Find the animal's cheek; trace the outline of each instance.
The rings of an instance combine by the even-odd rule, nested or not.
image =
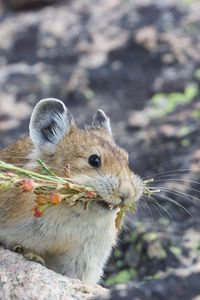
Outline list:
[[[134,178],[133,183],[135,191],[135,200],[138,201],[140,199],[143,194],[144,190],[144,185],[143,181],[139,176],[135,175]]]

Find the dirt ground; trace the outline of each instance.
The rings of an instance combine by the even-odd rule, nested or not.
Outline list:
[[[143,198],[140,202],[136,216],[127,216],[127,228],[122,233],[118,244],[108,264],[102,285],[111,288],[113,299],[179,299],[196,299],[200,293],[200,217],[200,147],[200,33],[200,2],[193,0],[162,1],[150,0],[100,0],[53,1],[47,6],[14,10],[5,8],[1,4],[0,24],[0,147],[4,147],[28,132],[29,117],[35,103],[42,98],[55,97],[63,100],[80,126],[91,123],[93,113],[100,107],[111,117],[113,130],[117,143],[129,151],[131,168],[145,179],[154,177],[155,181],[152,185],[160,188],[161,192],[152,199]]]

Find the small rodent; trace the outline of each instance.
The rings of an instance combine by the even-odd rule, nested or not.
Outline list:
[[[112,247],[116,242],[117,232],[115,221],[118,208],[109,209],[109,204],[117,205],[121,203],[127,204],[136,202],[143,193],[143,181],[131,171],[128,165],[128,153],[116,145],[113,138],[109,119],[103,111],[99,110],[94,116],[92,124],[83,130],[78,128],[63,102],[56,99],[45,99],[38,102],[32,114],[30,122],[30,137],[22,138],[12,145],[0,151],[0,160],[31,169],[37,170],[37,159],[43,160],[59,176],[65,177],[64,166],[69,164],[71,177],[77,184],[94,187],[102,198],[100,202],[94,204],[85,210],[82,204],[78,204],[70,208],[65,203],[49,208],[41,218],[32,217],[32,209],[35,197],[30,193],[24,193],[15,187],[9,190],[1,190],[0,197],[0,242],[10,249],[22,253],[26,258],[43,263],[49,268],[59,273],[94,284],[100,281],[104,266],[111,252]]]

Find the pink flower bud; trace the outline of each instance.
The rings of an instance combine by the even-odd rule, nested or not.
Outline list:
[[[31,179],[24,179],[20,181],[20,187],[22,188],[23,192],[33,192],[34,188],[35,188],[34,181]]]

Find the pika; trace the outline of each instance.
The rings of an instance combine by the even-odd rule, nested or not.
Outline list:
[[[31,211],[34,201],[34,194],[21,192],[18,188],[0,191],[0,242],[8,248],[21,253],[28,259],[38,261],[56,272],[70,277],[79,279],[87,283],[94,284],[98,283],[103,273],[104,267],[113,247],[116,243],[118,233],[115,225],[115,221],[118,210],[116,206],[123,203],[128,204],[136,203],[143,193],[143,181],[131,171],[128,165],[128,155],[125,150],[117,146],[112,135],[110,120],[101,109],[94,115],[92,123],[84,129],[78,128],[72,116],[62,101],[50,98],[39,101],[35,107],[31,116],[29,128],[30,136],[21,139],[0,152],[0,160],[37,171],[37,160],[40,159],[50,166],[56,175],[63,177],[65,176],[64,166],[69,164],[71,176],[74,182],[83,186],[93,187],[103,200],[94,203],[91,207],[85,209],[81,203],[69,208],[65,202],[48,209],[42,218],[35,218]]]

